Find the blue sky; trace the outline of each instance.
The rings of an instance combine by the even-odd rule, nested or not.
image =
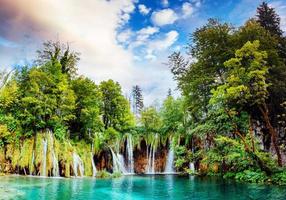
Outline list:
[[[43,41],[48,40],[58,40],[70,43],[71,47],[81,53],[81,60],[79,64],[79,72],[91,78],[97,83],[110,78],[119,82],[122,86],[124,94],[129,95],[132,86],[137,84],[142,87],[145,99],[145,104],[149,105],[162,100],[166,95],[169,88],[175,90],[176,86],[169,69],[166,65],[168,55],[174,51],[183,51],[189,36],[195,29],[205,24],[208,18],[216,18],[231,23],[236,26],[242,25],[246,20],[255,15],[256,7],[262,2],[258,0],[137,0],[87,0],[83,1],[77,0],[0,0],[0,68],[7,68],[32,62],[35,57],[35,51],[40,48]],[[267,2],[276,9],[281,18],[282,29],[286,32],[286,0],[268,0]]]

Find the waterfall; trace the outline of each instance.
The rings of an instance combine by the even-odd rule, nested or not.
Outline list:
[[[79,176],[84,176],[84,167],[83,162],[79,156],[79,155],[74,152],[73,155],[73,166],[74,174],[76,177]],[[79,171],[79,175],[78,173]]]
[[[149,146],[149,151],[148,148],[148,144],[147,147],[147,158],[148,162],[147,163],[146,174],[153,174],[157,173],[155,171],[155,161],[156,145],[158,136],[156,133],[155,138],[155,139]]]
[[[168,174],[174,173],[174,168],[173,166],[174,162],[173,164],[174,160],[174,151],[172,146],[170,143],[169,152],[168,150],[167,160],[164,173],[170,173]]]
[[[196,172],[195,171],[194,163],[192,162],[189,163],[189,168],[191,172],[192,173]]]
[[[53,136],[52,132],[49,132],[50,142],[51,144],[50,145],[52,157],[52,164],[53,168],[52,173],[53,176],[58,177],[59,175],[59,167],[58,160],[55,153],[54,147],[54,143]]]
[[[30,169],[29,172],[30,170],[30,175],[33,175],[34,165],[34,160],[35,158],[34,151],[33,149],[32,156],[32,157]]]
[[[91,151],[91,164],[92,162],[93,175],[91,176],[95,177],[97,172],[97,171],[94,161],[93,154]]]
[[[155,174],[155,152],[156,150],[154,149],[152,145],[149,146],[149,151],[147,146],[147,161],[148,159],[146,173],[149,174]]]
[[[59,177],[59,170],[58,161],[55,154],[54,149],[52,152],[52,157],[53,169],[52,173],[53,171],[53,176],[58,177]]]
[[[151,173],[154,174],[155,174],[155,150],[156,149],[152,148],[153,152],[152,150],[152,162]]]
[[[127,156],[128,160],[127,169],[128,173],[129,173],[133,174],[134,172],[134,164],[133,151],[132,136],[130,133],[127,138]]]
[[[113,153],[115,152],[111,149],[113,148],[110,148],[112,156],[113,164],[113,172],[120,172],[124,174],[128,174],[127,170],[125,168],[124,163],[124,159],[122,155],[118,153]]]
[[[97,172],[96,165],[95,167],[93,152],[94,154],[94,145],[92,142],[91,155],[91,160],[93,172],[93,175],[91,176],[95,177]]]
[[[42,142],[43,144],[43,152],[42,165],[42,169],[41,176],[46,176],[46,166],[47,156],[46,158],[47,154],[47,140],[45,139],[44,138]]]

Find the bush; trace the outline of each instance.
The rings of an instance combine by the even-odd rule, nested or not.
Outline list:
[[[96,174],[96,178],[111,178],[111,174],[105,170],[101,170],[103,171],[98,171]]]
[[[272,182],[276,184],[282,185],[286,185],[286,171],[282,171],[284,172],[280,172],[275,174],[270,178],[272,178]]]
[[[123,175],[119,172],[116,172],[112,173],[111,177],[114,178],[118,178],[122,176]]]
[[[255,183],[262,183],[267,181],[268,179],[267,175],[265,174],[266,173],[258,170],[256,171],[246,170],[242,171],[244,172],[240,172],[236,173],[235,178],[236,180],[248,182]]]

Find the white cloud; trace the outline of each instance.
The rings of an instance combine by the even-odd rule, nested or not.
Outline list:
[[[87,0],[84,3],[76,1],[64,0],[43,0],[39,1],[29,0],[24,1],[20,0],[7,1],[7,8],[12,8],[11,13],[16,13],[14,18],[9,20],[9,36],[11,40],[21,44],[23,38],[23,34],[28,35],[35,41],[44,41],[50,39],[55,40],[57,38],[63,42],[69,41],[72,48],[81,53],[81,59],[79,65],[79,73],[84,74],[92,78],[97,82],[111,78],[121,83],[123,88],[125,89],[132,85],[132,78],[134,74],[133,53],[118,44],[118,39],[121,40],[128,37],[128,33],[117,37],[117,33],[128,20],[135,7],[133,0],[122,0],[118,1],[114,0],[107,1]],[[29,51],[34,51],[41,45],[38,43],[33,49],[29,49]],[[8,17],[13,17],[13,15],[8,15]]]
[[[164,50],[168,48],[169,47],[174,44],[175,41],[177,41],[179,34],[177,31],[173,30],[169,32],[165,34],[166,35],[162,38],[164,39],[160,39],[152,41],[151,42],[149,46],[153,49],[158,50]]]
[[[161,2],[163,7],[168,7],[169,5],[169,1],[167,0],[162,0]]]
[[[148,27],[143,28],[137,32],[138,36],[137,35],[137,40],[143,41],[147,41],[145,40],[147,39],[152,35],[159,32],[159,28],[155,27],[148,26]]]
[[[157,39],[149,41],[148,45],[147,43],[147,48],[146,53],[147,53],[145,57],[146,59],[155,60],[156,58],[156,52],[164,51],[170,47],[177,41],[179,34],[177,31],[173,30],[164,35],[163,39]]]
[[[151,8],[147,8],[144,4],[140,4],[138,5],[139,11],[142,15],[147,15],[151,10]]]
[[[177,14],[171,9],[164,9],[162,10],[156,11],[152,13],[152,17],[151,18],[153,23],[158,26],[162,26],[170,24],[173,24],[178,18]]]
[[[123,43],[129,43],[129,41],[133,33],[132,32],[130,29],[126,29],[128,30],[125,30],[121,32],[117,35],[117,38],[118,42]]]
[[[84,4],[75,0],[60,0],[43,0],[39,1],[29,0],[24,1],[20,0],[14,0],[5,2],[14,9],[4,18],[10,23],[7,35],[9,40],[19,44],[21,48],[8,50],[1,47],[0,52],[0,65],[5,64],[9,65],[12,62],[33,58],[30,54],[40,47],[40,42],[50,39],[54,40],[58,39],[64,42],[70,42],[71,48],[81,53],[81,59],[79,65],[79,73],[87,76],[91,78],[97,83],[103,80],[112,79],[119,82],[122,86],[124,93],[129,92],[132,85],[137,84],[142,85],[145,96],[144,97],[147,105],[151,103],[155,98],[161,99],[166,96],[167,91],[169,87],[174,88],[175,83],[172,80],[172,76],[168,68],[161,65],[168,56],[168,48],[174,43],[178,36],[177,31],[171,31],[167,33],[160,39],[154,39],[153,36],[160,35],[158,27],[148,26],[136,32],[129,29],[126,24],[134,10],[135,1],[129,0],[86,0]],[[124,48],[121,43],[133,41],[132,39],[144,41],[142,48],[143,54],[136,55],[130,48]],[[144,59],[145,54],[152,61],[150,62]],[[30,37],[25,39],[24,33]]]
[[[184,4],[183,2],[182,9],[183,14],[182,17],[185,18],[186,18],[193,14],[194,10],[194,9],[191,4],[192,3],[186,2]]]
[[[154,35],[154,34],[159,32],[159,28],[157,27],[148,26],[148,27],[143,28],[136,32],[136,36],[137,34],[135,41],[131,42],[130,46],[129,44],[129,49],[133,49],[140,46],[145,45],[146,45],[147,40],[151,37],[150,36]]]

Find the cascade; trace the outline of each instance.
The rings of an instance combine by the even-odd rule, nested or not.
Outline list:
[[[92,145],[92,149],[91,156],[91,160],[93,172],[93,175],[91,176],[95,177],[97,172],[96,166],[95,166],[93,154],[94,148],[93,143]]]
[[[192,173],[196,172],[195,171],[194,163],[192,162],[189,163],[189,168],[191,172]]]
[[[52,157],[52,165],[53,167],[52,174],[54,177],[58,177],[59,175],[59,167],[58,160],[55,153],[54,146],[53,134],[50,132],[49,131],[50,142],[51,144],[50,145]]]
[[[149,151],[148,149],[148,145],[147,148],[147,158],[148,162],[147,163],[146,174],[153,174],[157,173],[155,171],[155,157],[156,149],[154,145],[155,142],[157,142],[158,135],[156,133],[155,138],[155,140],[152,145],[151,143],[149,146]]]
[[[128,174],[127,170],[125,168],[124,163],[124,159],[122,155],[118,153],[113,153],[115,152],[111,149],[113,148],[110,148],[112,156],[113,164],[113,171],[116,172],[120,172],[124,174]]]
[[[42,142],[43,144],[43,154],[42,163],[42,167],[41,176],[46,176],[46,165],[47,157],[46,159],[47,151],[47,140],[45,139],[44,138]]]
[[[54,151],[52,151],[52,157],[53,169],[52,173],[53,171],[53,176],[55,177],[59,177],[59,171],[58,160],[57,159]]]
[[[167,160],[165,168],[164,173],[169,173],[167,174],[175,173],[173,165],[174,165],[174,152],[173,148],[171,144],[173,143],[171,141],[167,157]]]
[[[91,176],[95,177],[97,172],[97,170],[94,162],[93,153],[91,153],[91,160],[93,172],[93,175]]]
[[[127,156],[128,160],[127,169],[128,173],[129,173],[133,174],[134,172],[134,164],[133,151],[132,136],[130,133],[127,138]]]
[[[76,177],[79,176],[84,176],[84,167],[83,162],[77,153],[74,152],[73,155],[73,166],[74,174]],[[79,171],[79,175],[78,173]]]
[[[30,169],[29,172],[30,170],[30,175],[33,175],[34,165],[34,160],[35,158],[34,151],[33,149],[32,156],[32,157]]]
[[[146,174],[155,174],[155,151],[156,151],[151,144],[150,146],[149,144],[149,151],[147,146],[147,156],[148,154],[147,158],[148,162],[147,165]]]
[[[154,174],[155,174],[155,150],[156,149],[152,148],[153,152],[152,150],[152,162],[151,173]]]

